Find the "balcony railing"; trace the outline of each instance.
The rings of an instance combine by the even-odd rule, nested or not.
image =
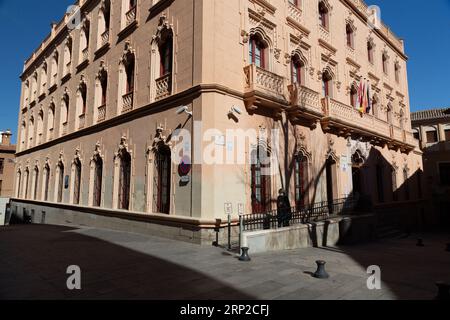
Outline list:
[[[83,129],[85,126],[86,117],[85,114],[81,114],[83,115],[79,115],[79,129]]]
[[[129,10],[125,15],[126,21],[126,26],[128,26],[134,22],[136,21],[136,11],[137,7],[135,6]]]
[[[122,112],[127,112],[133,109],[133,92],[131,92],[124,95],[123,94],[122,101]]]
[[[155,99],[158,100],[162,99],[171,95],[171,75],[170,73],[156,80],[156,95]]]
[[[326,28],[321,25],[319,25],[319,33],[320,39],[321,39],[326,42],[330,44],[331,40],[330,32]]]
[[[301,23],[301,19],[302,13],[301,9],[295,5],[289,2],[288,5],[288,17],[294,21],[299,24]]]
[[[324,114],[320,103],[319,93],[316,92],[304,86],[297,84],[288,85],[288,89],[290,93],[290,99],[292,107],[298,107],[304,110],[309,110],[317,113]]]
[[[102,47],[109,43],[109,30],[106,30],[106,31],[102,33],[101,38],[101,45]]]
[[[271,72],[256,66],[257,65],[252,64],[244,68],[245,82],[245,92],[253,92],[258,91],[266,95],[268,95],[281,100],[285,100],[285,88],[288,88],[285,85],[285,79]]]
[[[276,210],[262,213],[251,214],[243,216],[243,229],[245,232],[252,231],[276,229],[283,226],[282,225],[281,221],[287,218],[289,221],[289,225],[296,225],[322,221],[339,216],[354,214],[357,210],[362,212],[366,211],[370,211],[371,207],[370,201],[368,197],[360,197],[356,198],[350,197],[349,198],[339,199],[329,202],[328,201],[315,203],[307,206],[289,208],[286,213],[280,213]]]
[[[98,116],[97,121],[100,122],[105,120],[106,118],[106,105],[106,104],[99,107],[98,108]]]
[[[86,48],[82,50],[82,58],[81,63],[88,60],[89,58],[89,48]]]

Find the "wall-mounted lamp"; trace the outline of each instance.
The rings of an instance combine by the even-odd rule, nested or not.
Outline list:
[[[190,109],[186,106],[183,106],[179,108],[176,112],[177,115],[181,115],[181,114],[185,113],[191,117],[193,116],[193,112],[191,111],[187,111]]]
[[[231,119],[235,120],[237,123],[239,120],[238,116],[241,115],[242,115],[242,110],[238,107],[233,105],[228,113],[228,118]]]

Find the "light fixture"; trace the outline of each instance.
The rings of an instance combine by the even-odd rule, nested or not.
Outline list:
[[[177,115],[181,115],[181,114],[185,113],[192,117],[193,115],[192,111],[188,111],[188,107],[187,106],[183,106],[179,108],[176,112]]]
[[[230,111],[230,113],[235,113],[239,115],[243,114],[242,113],[241,109],[239,107],[233,106]]]

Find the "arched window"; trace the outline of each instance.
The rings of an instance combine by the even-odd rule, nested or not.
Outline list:
[[[300,154],[295,157],[295,197],[296,205],[298,209],[303,208],[307,204],[308,172],[308,159],[304,155]]]
[[[80,59],[79,63],[81,63],[88,60],[89,58],[89,44],[90,26],[88,21],[86,21],[80,32],[80,51],[79,53]]]
[[[119,198],[118,208],[124,210],[129,210],[130,208],[131,174],[131,156],[126,150],[122,150],[119,156],[120,158],[119,182]]]
[[[66,42],[64,49],[64,75],[67,75],[71,73],[71,69],[72,53],[72,40],[70,37]]]
[[[151,45],[151,66],[150,70],[151,88],[151,101],[156,101],[167,97],[171,95],[172,91],[174,55],[174,49],[173,32],[170,26],[164,24],[159,27],[157,32],[153,37]]]
[[[332,77],[328,71],[326,69],[326,71],[322,73],[322,93],[323,97],[332,97]]]
[[[268,151],[263,146],[259,146],[252,154],[251,177],[251,187],[252,213],[265,213],[271,210],[271,194],[270,157]]]
[[[305,66],[302,60],[296,55],[292,58],[291,63],[291,74],[292,78],[291,80],[293,84],[304,85],[305,73]]]
[[[171,158],[171,150],[166,146],[160,146],[155,154],[155,161],[154,190],[155,208],[155,212],[159,213],[170,214],[170,206],[171,178],[171,167],[172,163]]]
[[[258,33],[250,37],[249,44],[249,62],[250,60],[251,64],[255,64],[258,67],[265,69],[267,68],[267,50],[268,46],[267,44]]]
[[[24,180],[23,187],[24,185],[23,194],[23,199],[28,199],[29,180],[29,170],[30,169],[26,168],[24,176]]]
[[[93,173],[94,178],[93,185],[93,206],[96,207],[101,207],[102,189],[103,167],[103,162],[102,158],[98,155],[96,155],[93,160],[94,174]]]
[[[356,108],[358,103],[358,92],[355,84],[353,84],[351,85],[350,94],[350,103],[352,107]]]
[[[374,62],[374,47],[373,42],[369,41],[367,43],[368,60],[372,65]]]
[[[110,0],[105,0],[101,9],[100,10],[99,18],[98,33],[98,38],[97,42],[98,44],[98,48],[100,48],[104,46],[109,43],[110,18],[111,6]]]
[[[63,199],[64,179],[64,164],[60,161],[58,164],[56,171],[56,189],[55,187],[56,193],[56,202],[61,203]]]
[[[387,107],[387,122],[390,124],[392,124],[392,115],[393,109],[391,104],[389,103]]]
[[[16,174],[15,192],[15,196],[18,198],[22,197],[21,196],[21,187],[22,177],[21,170],[18,170]]]
[[[31,84],[31,102],[33,102],[37,100],[37,73],[34,73],[32,77]]]
[[[43,142],[43,137],[44,131],[43,133],[44,127],[43,129],[44,119],[44,114],[43,110],[40,110],[38,114],[37,125],[37,142],[38,144],[42,144]]]
[[[137,0],[122,0],[122,25],[121,23],[122,29],[123,29],[131,24],[136,21],[136,16],[137,10],[136,12],[137,6]]]
[[[397,63],[396,62],[394,66],[395,72],[395,80],[398,84],[400,81],[400,66],[398,62]]]
[[[173,60],[172,62],[173,52],[173,43],[172,34],[171,32],[167,32],[167,34],[159,48],[160,54],[160,76],[162,77],[172,73],[172,68]]]
[[[22,121],[20,133],[21,144],[20,149],[23,150],[26,148],[26,122],[24,121]]]
[[[60,118],[61,116],[60,122],[61,120],[60,136],[67,134],[68,126],[69,108],[70,100],[68,94],[65,94],[63,97],[61,107],[61,113]]]
[[[25,108],[27,107],[29,103],[30,89],[29,85],[29,81],[28,80],[24,83],[23,96],[23,108]]]
[[[32,198],[33,200],[37,200],[38,185],[39,179],[39,171],[38,167],[35,167],[33,171],[33,184],[32,189],[33,187]]]
[[[379,109],[379,104],[378,99],[375,94],[372,98],[372,111],[374,116],[377,117],[380,115],[378,113]]]
[[[351,48],[354,48],[354,31],[352,26],[348,23],[346,25],[346,38],[347,46]]]
[[[51,103],[48,109],[47,126],[47,141],[53,139],[54,135],[55,117],[55,107],[54,103]]]
[[[107,70],[103,69],[98,73],[96,80],[95,97],[94,122],[98,123],[106,119],[106,106],[107,100],[108,78]]]
[[[59,56],[57,52],[55,52],[51,60],[51,73],[50,86],[52,87],[57,84],[58,70],[58,64]]]
[[[87,109],[87,87],[85,82],[82,82],[79,86],[77,93],[77,116],[76,121],[77,119],[78,128],[80,129],[84,128],[85,124],[85,120]]]
[[[50,177],[51,174],[50,167],[47,163],[44,168],[43,177],[43,184],[42,197],[43,201],[48,201]]]
[[[376,175],[377,187],[377,191],[378,201],[381,203],[385,202],[384,201],[384,172],[383,167],[381,164],[377,164],[376,167]]]
[[[73,180],[72,184],[73,190],[72,189],[73,195],[73,199],[72,203],[76,205],[80,204],[80,200],[81,182],[82,167],[81,162],[77,157],[73,162],[72,167],[72,174]]]
[[[382,56],[382,63],[383,71],[386,75],[388,72],[388,57],[386,53],[383,53]]]
[[[337,165],[335,160],[332,156],[328,157],[325,163],[326,185],[327,202],[328,202],[329,213],[332,214],[333,212],[333,205],[332,205],[335,199],[335,195],[337,192],[336,187],[337,189],[337,168],[336,170]]]
[[[118,110],[118,114],[129,111],[133,109],[134,96],[135,72],[135,56],[133,52],[129,51],[123,56],[121,61],[119,79],[119,92],[120,96],[119,98],[120,104],[119,102],[120,109]]]
[[[405,117],[403,109],[401,109],[399,113],[399,125],[402,130],[406,129],[405,128]]]
[[[46,94],[45,93],[45,92],[47,84],[47,63],[44,62],[44,63],[41,70],[40,87],[40,95]]]
[[[28,146],[26,147],[30,148],[33,147],[34,137],[34,127],[35,121],[34,123],[34,118],[32,115],[29,121],[28,132]]]
[[[329,26],[329,11],[326,5],[323,1],[320,1],[319,4],[318,8],[319,16],[319,20],[320,26],[328,30]]]

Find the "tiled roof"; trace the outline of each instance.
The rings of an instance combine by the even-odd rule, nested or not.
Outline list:
[[[433,109],[414,112],[411,115],[411,120],[414,121],[427,120],[438,119],[449,118],[450,120],[450,108],[443,108],[441,109]]]

